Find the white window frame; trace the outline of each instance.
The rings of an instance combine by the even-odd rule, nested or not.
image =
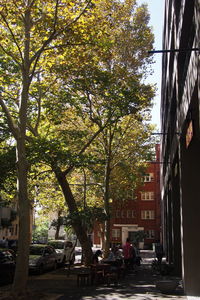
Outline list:
[[[141,200],[146,201],[150,201],[154,200],[154,192],[152,191],[144,191],[146,192],[141,192]]]
[[[142,210],[141,213],[141,219],[145,220],[149,219],[147,220],[151,220],[155,219],[155,211],[153,210]]]
[[[112,237],[115,238],[120,238],[120,229],[118,228],[114,228],[116,229],[112,229]]]
[[[136,218],[136,210],[132,210],[131,212],[132,216],[132,218]]]
[[[154,173],[148,173],[146,174],[145,174],[143,178],[144,182],[150,182],[154,181]]]
[[[120,210],[116,210],[116,218],[120,218],[121,217],[120,214]]]
[[[131,210],[127,210],[127,218],[132,218],[132,214]]]
[[[145,231],[146,235],[146,239],[154,239],[155,237],[155,230],[151,229],[149,229]]]

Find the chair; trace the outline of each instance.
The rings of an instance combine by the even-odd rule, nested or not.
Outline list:
[[[109,272],[111,273],[107,273],[105,276],[106,282],[108,287],[112,282],[116,285],[118,285],[118,278],[119,280],[118,275],[118,273],[116,272]]]
[[[77,276],[77,286],[82,286],[89,285],[90,283],[90,273],[86,273],[82,272],[83,273],[78,273]]]

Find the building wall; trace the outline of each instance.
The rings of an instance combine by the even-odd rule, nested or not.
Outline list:
[[[18,236],[18,223],[19,223],[17,215],[16,218],[11,223],[10,221],[12,216],[12,212],[16,211],[16,207],[1,207],[0,210],[0,239],[2,239],[4,237],[11,240],[17,240]],[[3,223],[4,220],[10,223],[11,224],[7,226],[4,226]]]
[[[124,244],[127,237],[132,238],[135,232],[142,231],[148,232],[149,237],[144,239],[144,246],[147,248],[151,248],[153,243],[160,238],[161,227],[160,204],[160,146],[156,144],[156,157],[154,162],[149,163],[145,173],[152,176],[145,176],[146,180],[143,183],[135,193],[127,193],[130,195],[126,199],[116,200],[114,199],[111,205],[112,216],[111,221],[111,244]],[[98,224],[94,231],[94,244],[101,244],[101,239],[100,228]],[[149,200],[142,200],[142,194],[144,198]],[[152,197],[150,194],[143,194],[146,193],[152,193]],[[139,245],[142,247],[142,244]]]
[[[162,182],[162,210],[164,228],[163,232],[165,248],[167,255],[167,260],[175,265],[176,272],[182,275],[186,294],[190,296],[200,296],[200,259],[199,255],[200,251],[200,241],[199,235],[196,230],[200,227],[199,211],[200,207],[199,196],[200,198],[199,179],[200,160],[199,155],[200,144],[199,107],[200,84],[199,77],[199,51],[191,51],[192,48],[199,48],[200,44],[200,33],[199,29],[200,17],[200,0],[166,0],[163,39],[163,48],[168,50],[179,49],[177,52],[172,51],[168,53],[163,53],[162,76],[162,89],[161,112],[162,129],[163,135],[161,146],[161,155],[164,162],[161,172]]]

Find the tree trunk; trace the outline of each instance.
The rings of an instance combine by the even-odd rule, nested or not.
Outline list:
[[[83,226],[80,217],[79,219],[77,218],[75,222],[72,225],[78,239],[80,241],[85,259],[85,264],[87,265],[91,264],[93,254],[92,252],[91,245],[86,232]],[[77,213],[78,215],[78,209],[74,198],[67,180],[66,177],[63,172],[59,169],[55,170],[57,171],[54,171],[59,184],[61,187],[66,202],[68,206],[70,214],[71,213]]]
[[[109,197],[111,196],[109,195],[110,175],[111,171],[110,166],[110,155],[108,155],[105,170],[105,185],[104,198],[105,212],[106,210],[107,219],[105,222],[105,257],[107,257],[109,253],[110,245],[110,208]]]
[[[27,114],[27,107],[29,95],[30,80],[29,78],[30,64],[29,60],[30,34],[30,29],[31,25],[30,18],[30,11],[28,8],[25,12],[24,22],[25,26],[24,56],[24,59],[22,69],[22,90],[19,108],[18,129],[19,129],[18,136],[16,140],[17,146],[17,160],[18,182],[18,190],[19,204],[18,208],[19,214],[19,231],[18,242],[17,259],[15,275],[12,289],[13,293],[17,296],[26,292],[27,282],[28,278],[29,258],[30,234],[30,219],[31,207],[30,202],[28,198],[27,177],[28,173],[28,164],[26,156],[26,136]]]
[[[60,220],[61,216],[61,211],[58,211],[57,221],[57,225],[55,226],[56,228],[55,235],[55,239],[58,240],[59,238],[60,229],[61,225],[61,218]]]
[[[13,285],[12,289],[15,295],[17,295],[25,293],[28,276],[28,264],[29,256],[30,234],[30,203],[28,198],[27,187],[27,179],[28,165],[25,154],[25,140],[20,138],[17,142],[17,159],[18,181],[18,194],[19,204],[18,208],[19,214],[19,226],[18,247],[18,251],[16,269]]]
[[[104,249],[105,249],[105,223],[99,225],[100,227],[100,233],[101,237],[100,235],[101,244],[101,248]]]

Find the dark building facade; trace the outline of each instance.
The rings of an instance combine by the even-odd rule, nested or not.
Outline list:
[[[170,50],[179,49],[179,51],[171,51],[163,54],[162,71],[161,125],[162,129],[161,155],[163,162],[161,169],[161,178],[163,229],[164,244],[168,262],[174,264],[176,273],[182,275],[185,291],[188,296],[200,296],[200,235],[199,231],[200,225],[200,116],[200,56],[197,50],[200,46],[200,0],[166,0],[165,5],[165,14],[163,38],[163,49]]]

